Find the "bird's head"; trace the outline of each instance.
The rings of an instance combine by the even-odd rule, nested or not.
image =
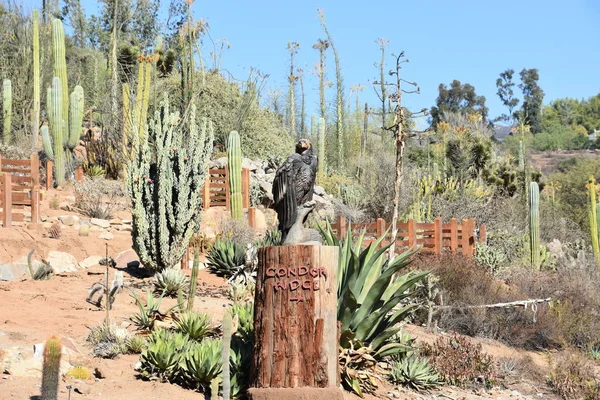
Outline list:
[[[296,152],[300,154],[304,154],[303,153],[311,148],[311,144],[309,140],[307,139],[300,139],[296,145]]]

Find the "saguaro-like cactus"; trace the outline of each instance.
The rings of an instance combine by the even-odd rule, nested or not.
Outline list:
[[[320,181],[324,177],[326,164],[325,153],[325,137],[326,133],[325,119],[321,117],[319,120],[318,129],[318,167],[317,176]]]
[[[588,188],[589,210],[590,233],[590,237],[593,251],[597,264],[600,265],[600,251],[598,225],[598,205],[596,199],[595,187],[596,183],[594,176],[590,176],[587,188]]]
[[[133,229],[133,247],[145,267],[154,271],[161,271],[178,263],[182,258],[194,233],[198,231],[200,219],[200,195],[203,188],[212,149],[214,135],[212,122],[204,118],[199,125],[196,119],[196,109],[194,105],[180,122],[179,112],[170,112],[168,99],[161,102],[148,126],[148,132],[140,143],[138,135],[133,135],[134,147],[139,149],[133,160],[128,163],[128,178],[127,187],[132,203]]]
[[[532,266],[536,269],[540,269],[540,235],[539,212],[539,188],[537,182],[531,182],[530,185],[529,195],[530,203],[530,226],[531,260]]]
[[[195,298],[200,261],[199,260],[199,251],[200,250],[196,249],[194,254],[194,258],[191,277],[190,278],[190,286],[188,294],[188,298],[187,311],[189,312],[193,311],[194,302]]]
[[[519,170],[524,171],[525,166],[524,159],[524,148],[523,141],[521,140],[519,141],[518,164]]]
[[[69,114],[68,83],[65,50],[65,41],[64,28],[61,19],[54,19],[52,22],[52,42],[54,65],[54,76],[60,78],[60,81],[62,89],[62,95],[61,99],[62,105],[61,109],[62,111],[62,118],[66,125],[69,121]],[[63,137],[65,145],[69,137],[65,136]]]
[[[3,98],[3,138],[5,144],[9,144],[11,140],[12,110],[12,85],[10,80],[6,79],[3,82],[3,90],[2,94]]]
[[[230,201],[231,217],[235,219],[240,219],[243,217],[242,194],[241,182],[242,178],[242,159],[240,139],[239,135],[237,131],[231,131],[228,138],[227,152],[228,162],[227,166],[230,192]]]
[[[58,389],[62,344],[59,338],[55,337],[52,337],[46,341],[44,348],[44,354],[42,374],[41,400],[56,400],[58,395]]]
[[[66,131],[62,108],[62,85],[59,77],[54,77],[52,83],[52,87],[47,90],[47,101],[48,113],[51,125],[52,141],[51,147],[53,151],[54,171],[54,176],[57,186],[61,186],[64,182],[65,176],[65,152],[64,148],[66,143],[65,135]],[[43,141],[50,140],[49,135],[47,138],[43,137]],[[49,158],[51,156],[47,154]]]
[[[69,133],[67,145],[70,149],[74,149],[77,145],[81,136],[84,110],[84,97],[83,88],[80,86],[76,86],[70,96],[70,114]]]
[[[37,147],[38,143],[40,120],[40,99],[41,95],[40,78],[40,61],[39,38],[39,21],[38,10],[33,10],[32,22],[33,38],[33,84],[33,104],[32,127],[32,143],[34,147]]]

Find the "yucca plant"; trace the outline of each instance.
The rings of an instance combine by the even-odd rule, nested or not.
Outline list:
[[[186,288],[188,284],[186,276],[179,270],[172,268],[168,268],[160,272],[155,275],[156,280],[154,283],[156,293],[162,293],[166,296],[172,297],[176,296],[178,291]]]
[[[207,268],[219,276],[230,277],[233,273],[237,271],[237,268],[245,263],[245,250],[243,246],[230,240],[217,239],[211,247],[207,254]]]
[[[414,356],[410,356],[394,363],[388,377],[392,383],[404,385],[409,387],[414,390],[419,391],[431,389],[441,384],[441,379],[425,358]]]
[[[155,377],[165,381],[177,378],[181,372],[181,365],[184,357],[191,345],[189,339],[184,335],[180,333],[175,333],[162,329],[157,329],[149,338],[147,347],[142,352],[140,358],[140,370],[144,376],[148,378]]]
[[[405,302],[411,295],[411,290],[417,282],[427,276],[428,272],[397,274],[404,268],[409,265],[411,257],[416,251],[408,251],[399,255],[390,262],[385,254],[390,245],[379,247],[386,236],[387,232],[362,250],[364,232],[352,243],[352,231],[349,227],[346,237],[342,240],[338,239],[328,222],[325,227],[318,226],[328,246],[339,246],[338,288],[338,320],[342,322],[340,343],[343,348],[349,348],[352,342],[357,342],[374,350],[374,357],[378,359],[406,351],[406,345],[389,340],[400,331],[398,323],[408,318],[417,307],[414,303]]]
[[[194,344],[186,353],[182,365],[184,378],[188,383],[193,381],[193,386],[204,389],[208,388],[212,380],[216,378],[222,371],[222,362],[221,358],[222,344],[221,339],[206,339],[201,342]]]
[[[186,335],[192,340],[199,341],[213,333],[213,329],[211,327],[211,319],[207,314],[193,311],[184,313],[178,316],[176,320],[176,331]]]

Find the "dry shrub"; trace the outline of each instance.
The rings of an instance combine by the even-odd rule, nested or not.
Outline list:
[[[226,238],[241,246],[245,249],[247,245],[253,243],[256,238],[256,232],[248,223],[246,219],[242,219],[238,220],[234,219],[224,219],[220,225],[221,234]]]
[[[422,354],[427,357],[434,368],[444,381],[450,384],[460,386],[467,386],[483,379],[483,383],[488,383],[492,382],[496,379],[496,375],[493,358],[489,355],[483,352],[481,344],[472,344],[467,337],[455,334],[450,336],[446,337],[440,337],[432,344],[423,344],[421,347]]]
[[[85,176],[82,181],[76,182],[74,187],[76,201],[74,205],[81,213],[92,218],[107,219],[112,218],[113,213],[123,208],[122,199],[124,195],[120,182],[110,181],[102,177],[89,178]]]
[[[599,382],[597,378],[593,373],[594,369],[590,361],[580,354],[567,351],[563,351],[550,359],[550,373],[548,378],[548,382],[555,392],[565,400],[574,399],[599,400],[600,396]]]

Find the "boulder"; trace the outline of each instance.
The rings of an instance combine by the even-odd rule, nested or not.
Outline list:
[[[92,218],[90,222],[91,222],[92,225],[97,226],[103,228],[109,228],[111,224],[110,223],[108,220],[102,219]]]
[[[102,232],[98,237],[99,239],[110,240],[114,239],[114,235],[112,233],[108,232]]]
[[[213,168],[222,169],[226,167],[227,163],[227,157],[222,157],[215,160],[212,160],[209,165],[209,168]]]
[[[314,194],[315,194],[322,197],[326,195],[327,194],[322,186],[315,185],[314,190]]]
[[[53,271],[57,274],[77,271],[77,267],[78,263],[74,256],[68,253],[55,251],[50,251],[48,254],[47,261],[51,266]]]
[[[101,260],[105,257],[99,256],[90,256],[83,260],[78,264],[80,268],[85,269],[89,268],[96,265],[99,265],[100,260]]]
[[[72,226],[79,223],[79,217],[75,215],[63,215],[65,216],[60,216],[59,219],[64,225],[68,226]]]
[[[11,263],[0,265],[0,281],[9,281],[19,279],[29,274],[29,269],[28,265],[27,256],[24,256]],[[34,271],[44,265],[41,261],[33,259],[32,262],[32,267]]]
[[[335,209],[333,203],[320,196],[314,195],[312,200],[315,200],[317,204],[315,210],[319,217],[323,219],[328,218],[326,219],[333,220],[335,217]]]
[[[12,363],[9,367],[5,368],[5,372],[10,375],[16,377],[29,377],[36,378],[40,379],[42,375],[42,367],[43,359],[39,358],[29,358],[31,359],[26,359]],[[66,359],[61,359],[60,366],[60,374],[62,375],[67,373],[72,367]]]

